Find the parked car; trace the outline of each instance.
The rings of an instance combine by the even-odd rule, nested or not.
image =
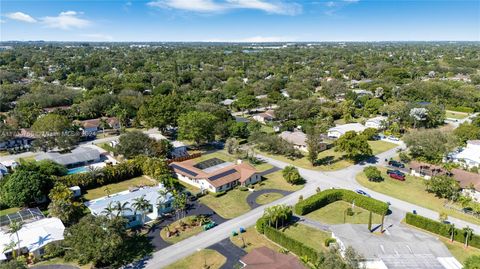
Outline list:
[[[405,165],[402,163],[394,160],[390,160],[388,163],[388,165],[399,168],[405,168]]]
[[[362,190],[358,189],[355,191],[359,194],[369,197],[371,197],[369,194]]]
[[[395,173],[391,173],[389,174],[388,174],[391,178],[402,181],[405,181],[405,177],[404,175],[400,175]]]
[[[399,170],[395,170],[389,169],[385,172],[389,175],[391,174],[395,174],[405,177],[405,173],[404,173]]]
[[[397,137],[393,136],[388,136],[387,139],[393,141],[400,141]]]

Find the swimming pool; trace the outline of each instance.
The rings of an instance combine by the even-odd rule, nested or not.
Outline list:
[[[81,166],[83,167],[78,167],[70,169],[68,169],[68,173],[66,174],[74,174],[88,172],[89,170],[87,166]]]

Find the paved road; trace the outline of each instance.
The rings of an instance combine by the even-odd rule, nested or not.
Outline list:
[[[240,265],[239,261],[241,257],[245,256],[247,254],[242,248],[238,247],[231,242],[229,238],[227,238],[207,248],[214,250],[218,252],[222,255],[227,258],[227,261],[222,265],[220,269],[228,269],[237,268],[237,267],[235,267]]]
[[[168,247],[154,253],[151,258],[138,268],[161,268],[176,261],[192,254],[196,251],[207,247],[229,237],[231,231],[243,227],[248,227],[254,225],[256,220],[262,215],[265,207],[280,204],[294,205],[298,201],[298,197],[301,195],[305,198],[314,194],[317,187],[322,189],[337,188],[341,188],[354,190],[364,188],[356,182],[355,177],[366,165],[374,164],[379,165],[386,165],[385,160],[396,155],[397,149],[404,146],[400,146],[380,154],[364,163],[351,166],[342,170],[331,172],[325,172],[299,168],[299,172],[307,181],[304,188],[269,204],[258,207],[241,216],[230,220],[212,229]],[[415,209],[417,213],[426,217],[437,220],[438,218],[438,212],[433,211],[374,191],[367,190],[372,197],[379,200],[391,202],[392,214],[386,217],[385,221],[386,227],[393,224],[398,224],[406,213]],[[458,227],[463,227],[468,225],[474,229],[475,233],[480,233],[480,227],[461,220],[449,217],[449,221],[453,223]],[[282,168],[290,164],[259,155],[259,157],[273,165]]]
[[[257,204],[256,200],[260,195],[265,194],[271,194],[275,193],[280,194],[284,196],[288,195],[292,193],[292,191],[288,191],[276,189],[263,189],[261,190],[255,191],[248,195],[246,199],[246,200],[251,209],[261,206],[261,204]]]

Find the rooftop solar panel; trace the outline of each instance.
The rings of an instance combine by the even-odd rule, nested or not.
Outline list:
[[[179,166],[175,164],[170,165],[174,168],[186,173],[192,176],[196,176],[199,175],[195,172],[189,170],[183,167]]]
[[[219,174],[213,176],[208,179],[212,180],[216,180],[223,177],[234,173],[237,172],[235,169],[231,169],[229,170],[228,170]]]

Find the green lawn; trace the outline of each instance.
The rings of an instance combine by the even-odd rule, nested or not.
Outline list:
[[[261,194],[256,200],[257,203],[262,205],[270,203],[283,197],[283,195],[278,193],[264,193],[266,194]]]
[[[319,251],[325,250],[326,248],[324,244],[325,239],[330,238],[331,234],[305,225],[296,223],[291,225],[286,228],[282,229],[283,232],[290,237],[305,244],[306,245],[315,249]]]
[[[127,190],[131,187],[138,186],[147,185],[151,186],[157,184],[156,182],[143,176],[142,176],[116,183],[110,184],[93,189],[88,190],[84,195],[84,199],[91,200],[106,196],[107,194],[106,190],[108,187],[110,194],[112,194]]]
[[[73,262],[68,262],[66,261],[62,258],[55,258],[48,260],[39,262],[35,264],[36,266],[39,265],[69,265],[77,267],[81,269],[91,269],[93,265],[89,264],[83,265],[78,265],[77,263]]]
[[[251,227],[247,228],[245,233],[240,234],[236,236],[231,236],[230,238],[231,242],[241,248],[245,245],[244,251],[249,252],[255,249],[264,246],[274,250],[278,251],[282,248],[268,239],[263,235],[258,233],[254,226]]]
[[[0,216],[11,214],[19,211],[20,209],[21,208],[14,207],[13,208],[9,208],[0,210]]]
[[[167,269],[194,269],[203,268],[214,269],[218,269],[226,262],[226,258],[215,250],[207,249],[203,249],[199,251],[170,265],[164,268]]]
[[[222,217],[228,219],[234,218],[248,212],[250,208],[246,201],[246,197],[251,193],[248,191],[241,191],[238,189],[234,189],[229,191],[224,195],[219,197],[215,197],[212,195],[206,195],[200,198],[200,202],[201,202],[209,207]]]
[[[385,173],[386,168],[380,167],[379,168],[385,180],[381,182],[369,182],[363,172],[359,173],[356,178],[358,183],[365,187],[374,191],[388,195],[435,211],[440,212],[445,212],[450,216],[468,221],[476,224],[480,224],[480,220],[472,216],[461,213],[452,209],[448,209],[443,206],[446,200],[435,197],[434,195],[425,191],[424,179],[407,175],[406,180],[402,182],[391,178]]]
[[[289,183],[283,178],[282,172],[281,170],[273,173],[271,173],[265,176],[263,181],[255,185],[255,189],[257,190],[266,189],[276,189],[290,191],[296,191],[302,189],[304,185],[293,185]]]
[[[459,119],[463,119],[469,116],[469,114],[464,112],[460,112],[454,111],[446,110],[446,114],[445,116],[446,118]]]
[[[7,151],[0,151],[0,156],[7,156],[11,154]]]
[[[160,232],[160,235],[162,239],[169,243],[174,244],[183,240],[190,237],[200,233],[203,231],[203,227],[199,225],[200,226],[191,226],[184,229],[186,230],[181,230],[180,227],[179,223],[182,221],[188,223],[193,217],[194,216],[189,216],[171,223],[168,227],[163,228]],[[177,229],[180,229],[178,236],[175,236],[167,237],[167,234],[170,229],[171,232]]]
[[[322,223],[331,224],[343,224],[345,219],[345,223],[362,224],[368,224],[369,218],[369,213],[368,211],[357,206],[354,209],[354,216],[349,216],[345,213],[348,208],[352,208],[352,205],[346,202],[342,201],[337,201],[317,210],[314,211],[306,215],[307,218],[318,221]],[[372,214],[372,224],[381,224],[381,216],[377,214]]]
[[[260,154],[285,162],[289,163],[296,166],[308,169],[324,171],[333,171],[343,169],[353,164],[353,162],[349,160],[343,159],[343,152],[337,152],[332,148],[327,150],[320,152],[318,156],[318,160],[319,165],[313,167],[310,162],[304,157],[298,159],[292,160],[284,156],[280,155],[276,155],[260,151],[259,152]],[[368,141],[368,142],[372,149],[374,155],[381,153],[394,148],[397,146],[396,144],[384,141]]]
[[[463,264],[468,257],[474,255],[480,255],[480,249],[475,248],[470,246],[466,249],[464,248],[464,244],[457,242],[456,241],[452,242],[448,239],[443,237],[440,237],[440,239],[446,246],[451,253],[459,262]]]

